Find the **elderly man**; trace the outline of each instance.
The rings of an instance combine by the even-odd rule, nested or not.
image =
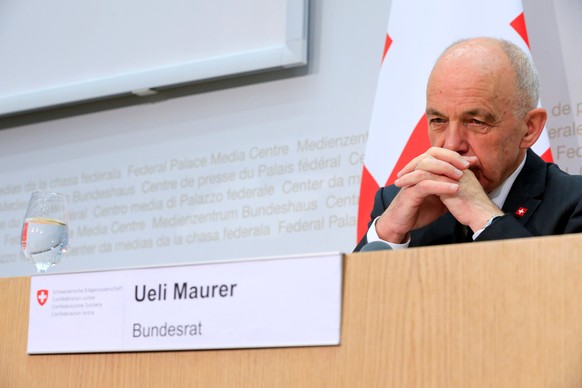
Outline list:
[[[369,230],[354,251],[358,251],[368,242],[382,240],[395,249],[408,247],[571,233],[582,231],[582,176],[569,176],[553,164],[542,161],[530,148],[540,136],[547,117],[546,111],[538,106],[538,82],[535,70],[527,55],[512,43],[491,38],[477,38],[458,42],[448,48],[437,61],[430,75],[427,87],[426,113],[431,148],[408,163],[399,173],[394,185],[380,189],[376,195]]]

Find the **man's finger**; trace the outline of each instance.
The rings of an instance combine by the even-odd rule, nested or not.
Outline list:
[[[420,163],[427,159],[436,159],[450,164],[454,167],[458,169],[463,170],[469,167],[470,162],[459,154],[457,152],[438,147],[432,147],[424,153],[415,158],[406,165],[397,175],[397,177],[401,177],[403,175],[411,172],[415,170]]]
[[[457,193],[459,189],[459,184],[452,181],[423,180],[422,180],[417,184],[409,186],[406,186],[408,191],[416,196],[420,198],[425,197],[432,195],[449,195]]]

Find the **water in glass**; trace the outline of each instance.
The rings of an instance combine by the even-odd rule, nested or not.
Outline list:
[[[67,250],[68,244],[67,208],[65,196],[59,193],[45,192],[34,192],[31,197],[23,225],[21,241],[24,256],[30,260],[36,265],[38,272],[46,272],[48,268],[60,262]]]

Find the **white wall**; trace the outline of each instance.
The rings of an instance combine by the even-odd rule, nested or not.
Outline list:
[[[582,2],[567,0],[546,1],[542,0],[525,0],[524,5],[533,58],[539,71],[542,91],[542,103],[548,111],[547,129],[551,144],[554,161],[571,174],[582,174],[582,95],[582,54],[580,42],[582,35],[582,25],[580,21],[582,14]]]
[[[385,0],[362,2],[349,1],[314,1],[311,8],[310,64],[305,74],[279,79],[276,74],[263,76],[258,83],[230,82],[226,88],[146,105],[134,106],[0,130],[1,193],[0,198],[0,275],[9,276],[33,273],[32,265],[23,261],[19,249],[20,225],[30,191],[42,187],[68,194],[70,205],[71,251],[53,272],[89,268],[120,267],[141,264],[182,262],[327,251],[351,251],[356,242],[355,227],[361,162],[381,55],[389,5]],[[169,227],[154,227],[156,220],[186,215],[198,217],[194,223]],[[245,199],[229,198],[229,190],[252,190],[264,187],[264,196]],[[207,166],[180,169],[186,159],[206,162]],[[207,183],[211,176],[229,177],[233,179],[224,183]],[[226,155],[227,161],[212,164],[220,155]],[[163,172],[157,172],[145,166],[158,166]],[[156,183],[159,191],[151,190]]]
[[[21,224],[30,192],[41,187],[66,193],[70,200],[71,253],[51,272],[292,254],[327,251],[351,251],[356,242],[355,229],[361,164],[383,46],[390,1],[313,0],[310,18],[310,63],[307,69],[247,77],[202,85],[190,94],[154,103],[106,109],[71,108],[69,117],[49,120],[31,120],[26,117],[1,119],[0,145],[0,276],[32,275],[34,267],[23,260],[19,245]],[[544,90],[543,103],[550,109],[559,103],[575,106],[582,101],[580,54],[575,38],[582,36],[575,15],[582,16],[578,3],[565,1],[547,4],[542,0],[529,0],[524,3],[534,58],[539,64]],[[578,174],[581,158],[568,158],[556,148],[577,142],[578,136],[552,138],[555,161]],[[168,222],[187,215],[195,216],[190,224],[161,227],[160,216]],[[229,190],[252,190],[265,195],[242,199],[229,197]],[[206,159],[207,166],[184,167],[185,160],[201,162]],[[565,122],[575,120],[580,126],[582,113],[573,112]],[[561,127],[559,114],[548,123],[553,128]],[[223,183],[210,183],[211,176],[232,179]],[[63,112],[31,115],[45,119]],[[550,59],[562,63],[563,74]],[[564,94],[559,86],[569,86],[569,93]]]

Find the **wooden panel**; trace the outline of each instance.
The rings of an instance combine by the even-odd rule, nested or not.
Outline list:
[[[0,387],[42,386],[47,387],[135,387],[208,386],[217,387],[248,386],[291,387],[469,387],[579,387],[582,382],[582,236],[573,235],[489,243],[477,243],[431,248],[417,248],[399,252],[373,252],[347,255],[345,269],[342,345],[334,347],[69,355],[27,356],[26,348],[29,278],[0,279],[0,344]]]

